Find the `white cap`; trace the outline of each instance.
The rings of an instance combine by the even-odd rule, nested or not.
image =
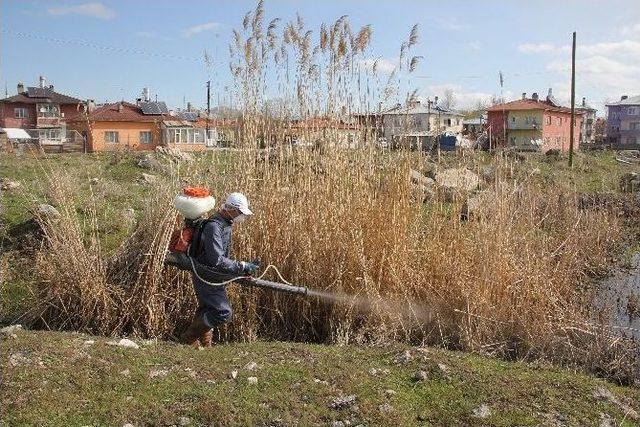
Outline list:
[[[238,209],[242,214],[249,215],[253,215],[253,212],[249,208],[249,204],[247,199],[245,195],[239,192],[229,193],[225,202],[226,207]]]

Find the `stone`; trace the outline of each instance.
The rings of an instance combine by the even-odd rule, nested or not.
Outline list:
[[[83,345],[88,346],[93,345],[95,342],[95,340],[85,340],[83,343]]]
[[[153,379],[154,378],[164,378],[168,375],[170,371],[165,368],[161,368],[163,369],[155,369],[150,371],[149,374],[149,378]]]
[[[15,325],[11,325],[1,328],[0,329],[0,334],[7,335],[14,335],[18,332],[23,330],[23,328],[21,324],[13,324]]]
[[[159,162],[152,154],[148,153],[143,156],[137,163],[138,167],[149,170],[160,171],[165,171],[166,167]]]
[[[606,400],[610,401],[615,402],[616,400],[615,396],[607,389],[603,387],[598,387],[593,393],[593,397],[597,399],[598,400]]]
[[[394,357],[394,363],[399,364],[405,364],[412,360],[414,358],[413,357],[410,350],[405,350]]]
[[[350,407],[354,405],[357,399],[356,395],[348,395],[346,396],[341,396],[336,398],[330,403],[329,408],[338,410]]]
[[[613,418],[609,415],[604,413],[600,413],[600,420],[599,427],[615,427],[618,425],[617,424]]]
[[[245,370],[252,371],[258,368],[258,364],[256,362],[250,361],[252,362],[247,363],[244,367]]]
[[[145,173],[142,173],[141,180],[142,183],[145,184],[152,184],[157,182],[158,178],[156,175],[149,174]]]
[[[345,425],[346,424],[342,421],[337,420],[339,421],[335,421],[330,425],[333,427],[344,427]]]
[[[238,375],[238,371],[236,370],[232,370],[229,375],[230,378],[232,379],[236,379]]]
[[[192,422],[190,418],[185,416],[181,416],[178,421],[178,425],[182,426],[186,426],[191,424],[191,422]]]
[[[418,370],[413,376],[414,381],[419,382],[425,381],[429,379],[429,375],[427,372],[423,370]]]
[[[256,377],[248,377],[247,380],[248,383],[254,385],[258,383],[258,378]]]
[[[489,407],[485,404],[483,404],[473,410],[472,415],[474,417],[479,418],[483,418],[481,419],[487,418],[491,416],[491,411]]]
[[[39,204],[36,211],[37,215],[44,219],[52,219],[59,218],[61,215],[59,211],[53,206],[49,204]]]
[[[393,412],[393,406],[387,403],[386,403],[379,405],[378,408],[379,411],[385,413]]]
[[[373,376],[388,375],[390,371],[388,369],[382,368],[372,368],[369,370],[369,374]]]
[[[480,182],[480,179],[477,174],[465,168],[450,168],[436,174],[436,182],[439,186],[452,189],[458,192],[469,192],[477,188]]]
[[[319,378],[315,378],[314,381],[314,383],[318,384],[327,385],[328,387],[329,383],[327,381],[318,379]]]
[[[134,341],[124,338],[122,338],[119,342],[111,341],[107,342],[108,345],[118,346],[120,347],[138,349],[139,347]]]
[[[135,427],[134,425],[130,423],[127,423],[122,426],[123,427]]]
[[[194,156],[188,153],[182,151],[177,148],[158,146],[156,149],[156,153],[162,155],[169,157],[177,161],[194,161]]]
[[[127,377],[131,376],[130,375],[130,371],[129,369],[125,369],[119,372],[119,373],[124,376]]]
[[[386,389],[384,392],[387,397],[390,397],[395,395],[398,393],[394,390],[390,389]]]
[[[495,165],[490,165],[483,167],[481,173],[482,179],[486,182],[494,182],[496,178],[496,175],[497,169]]]
[[[420,172],[416,170],[412,169],[410,171],[410,179],[413,184],[415,184],[427,186],[433,186],[435,185],[435,181],[431,178],[424,175]]]
[[[21,185],[19,182],[10,180],[6,178],[2,178],[1,180],[0,178],[0,189],[4,191],[8,191],[19,188]]]
[[[90,185],[97,185],[99,183],[99,179],[95,177],[90,180]]]

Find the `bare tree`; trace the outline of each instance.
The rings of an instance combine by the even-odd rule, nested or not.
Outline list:
[[[451,89],[446,89],[444,92],[441,106],[447,109],[451,109],[455,108],[456,104],[456,97],[454,91]]]

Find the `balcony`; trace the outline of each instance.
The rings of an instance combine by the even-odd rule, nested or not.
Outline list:
[[[37,117],[37,122],[36,124],[38,128],[60,127],[62,125],[60,117]]]
[[[540,123],[535,122],[531,123],[521,122],[508,122],[507,128],[510,130],[541,130],[542,127]]]

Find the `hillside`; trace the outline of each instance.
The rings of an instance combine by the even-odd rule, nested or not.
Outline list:
[[[1,347],[3,383],[0,412],[5,425],[73,426],[88,425],[274,425],[370,425],[489,425],[493,426],[520,425],[638,425],[640,391],[565,370],[531,364],[505,362],[483,357],[433,348],[334,346],[276,342],[234,343],[199,351],[169,342],[134,340],[140,347],[130,348],[114,345],[119,340],[69,333],[19,330],[4,334]]]

